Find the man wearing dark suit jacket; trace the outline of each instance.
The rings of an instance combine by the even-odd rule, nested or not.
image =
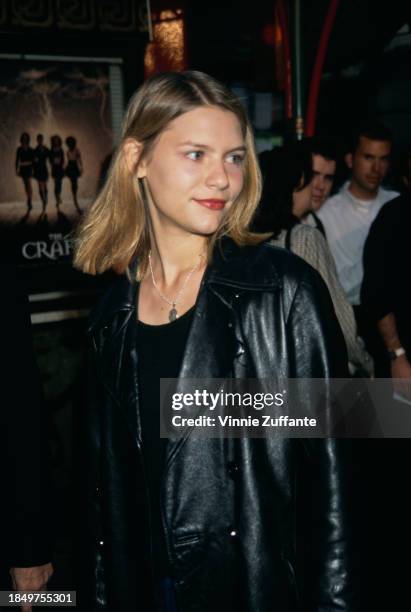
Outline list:
[[[406,381],[411,381],[411,296],[409,256],[409,236],[411,225],[411,203],[409,195],[403,195],[384,205],[372,225],[364,249],[364,277],[361,294],[361,298],[376,335],[372,348],[377,368],[377,376],[396,378],[397,384],[404,378],[404,390],[407,394]]]
[[[376,377],[391,379],[393,384],[386,384],[386,410],[391,414],[392,422],[400,424],[409,410],[406,400],[411,401],[411,305],[410,258],[411,199],[409,195],[404,195],[384,204],[370,228],[363,252],[364,276],[361,292],[361,300],[367,319],[364,336],[369,350],[374,358]],[[410,439],[393,438],[373,441],[370,456],[369,482],[373,491],[370,496],[374,510],[368,517],[374,532],[370,545],[372,584],[383,584],[388,595],[386,603],[380,597],[374,609],[401,609],[409,598],[409,563],[392,563],[392,559],[401,559],[401,555],[411,547],[410,504],[407,484],[410,449]]]

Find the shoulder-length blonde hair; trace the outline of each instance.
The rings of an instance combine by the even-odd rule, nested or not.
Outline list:
[[[246,148],[244,167],[244,184],[241,192],[223,219],[217,231],[209,240],[209,259],[216,240],[224,236],[230,236],[238,245],[255,244],[261,241],[264,236],[251,233],[247,229],[260,198],[261,190],[261,177],[256,155],[251,125],[239,100],[228,88],[208,75],[193,70],[177,73],[166,73],[154,76],[145,81],[131,99],[124,118],[121,141],[113,158],[105,184],[80,226],[77,234],[74,265],[88,274],[99,274],[111,269],[119,273],[125,272],[132,258],[137,256],[140,264],[138,274],[139,279],[146,269],[151,241],[149,220],[144,195],[139,188],[137,178],[128,169],[124,153],[124,143],[131,138],[143,144],[140,159],[147,158],[163,130],[177,117],[200,106],[215,106],[234,113],[240,122]]]

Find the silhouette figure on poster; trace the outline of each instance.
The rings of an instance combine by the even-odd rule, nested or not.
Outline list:
[[[62,203],[61,195],[62,189],[62,183],[64,175],[65,155],[62,146],[62,138],[58,135],[51,136],[51,139],[50,161],[52,174],[54,181],[54,191],[57,209]]]
[[[37,134],[37,145],[34,151],[34,178],[37,180],[40,198],[42,202],[43,209],[43,213],[46,211],[48,199],[48,191],[47,184],[49,175],[47,163],[50,158],[50,151],[44,144],[44,136],[41,134]]]
[[[55,204],[58,212],[62,203],[62,193],[64,176],[69,179],[74,206],[79,214],[83,213],[78,200],[78,178],[83,175],[83,163],[81,153],[77,145],[77,139],[71,135],[65,138],[66,150],[63,149],[63,139],[59,134],[55,134],[50,137],[50,148],[46,147],[44,134],[39,133],[36,138],[37,144],[35,148],[30,147],[30,136],[29,132],[23,132],[20,137],[20,145],[16,151],[16,159],[15,163],[16,173],[22,180],[27,198],[27,219],[33,207],[32,202],[33,191],[32,182],[33,177],[38,182],[38,191],[42,205],[42,218],[46,213],[48,202],[48,183],[51,173],[54,183]]]
[[[26,132],[22,132],[20,139],[20,146],[17,148],[15,166],[17,176],[21,177],[24,187],[27,199],[27,206],[29,212],[32,208],[32,188],[31,179],[33,175],[34,153],[33,149],[30,146],[30,135]]]
[[[77,146],[77,141],[72,135],[66,138],[65,142],[67,146],[67,164],[65,170],[65,174],[70,180],[73,199],[76,209],[80,214],[81,210],[77,201],[78,179],[83,173],[83,168],[81,154]]]

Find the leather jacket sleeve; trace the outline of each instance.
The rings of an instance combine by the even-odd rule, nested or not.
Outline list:
[[[291,305],[287,321],[288,334],[293,338],[294,354],[289,357],[294,360],[296,378],[339,378],[348,377],[346,345],[336,316],[329,292],[323,280],[315,270],[308,266],[300,281]]]
[[[302,440],[301,462],[302,468],[300,483],[304,502],[300,497],[299,512],[300,538],[303,543],[298,555],[303,594],[304,611],[320,612],[353,611],[356,607],[353,570],[353,559],[350,548],[352,541],[352,519],[349,515],[349,502],[352,483],[350,472],[350,441],[330,438],[320,439],[311,438]],[[330,297],[320,277],[316,273],[307,275],[302,279],[293,301],[288,320],[289,329],[294,339],[296,366],[299,378],[348,378],[345,343],[334,313]],[[302,345],[304,350],[298,351]]]
[[[101,407],[100,394],[100,382],[97,376],[95,364],[95,348],[91,346],[88,361],[87,384],[87,403],[80,433],[81,439],[81,448],[79,469],[81,486],[85,488],[80,498],[85,500],[85,507],[81,509],[80,521],[83,527],[80,539],[81,553],[79,557],[82,561],[80,581],[84,588],[82,592],[90,609],[101,609],[106,607],[106,591],[104,563],[103,514],[100,475],[100,463],[101,433],[99,407]],[[95,340],[91,339],[92,345]]]

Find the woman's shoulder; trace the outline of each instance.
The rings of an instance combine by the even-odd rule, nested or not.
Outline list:
[[[226,296],[229,301],[229,292],[237,293],[237,290],[246,292],[250,295],[250,300],[254,300],[256,293],[271,293],[274,300],[280,300],[284,305],[285,311],[289,311],[295,298],[299,295],[299,300],[308,305],[321,302],[321,295],[327,294],[324,283],[319,273],[311,265],[295,254],[283,248],[265,242],[254,246],[239,246],[231,247],[231,254],[221,264],[215,265],[208,279],[209,283],[225,286]],[[261,302],[256,299],[255,304],[261,308]]]
[[[113,278],[106,288],[97,302],[90,311],[88,331],[90,333],[105,326],[108,321],[112,319],[115,314],[121,311],[126,312],[135,309],[136,303],[137,283],[132,280],[128,274],[124,273]]]
[[[308,225],[300,224],[294,227],[291,247],[295,254],[302,258],[319,272],[323,276],[328,276],[335,271],[335,264],[327,241],[323,235],[318,229]]]
[[[315,252],[329,251],[328,243],[322,233],[315,227],[301,223],[300,223],[294,227],[292,237],[292,250],[299,254],[300,249],[306,250],[308,249]]]
[[[310,225],[302,223],[297,223],[293,228],[293,234],[302,238],[306,240],[317,241],[325,241],[323,234],[316,228]]]
[[[225,250],[223,260],[217,263],[214,269],[216,273],[220,278],[225,276],[235,283],[260,286],[272,284],[283,285],[287,283],[299,282],[303,277],[310,276],[312,269],[299,257],[293,253],[281,247],[265,242],[255,245],[239,246],[230,241],[229,248]]]

